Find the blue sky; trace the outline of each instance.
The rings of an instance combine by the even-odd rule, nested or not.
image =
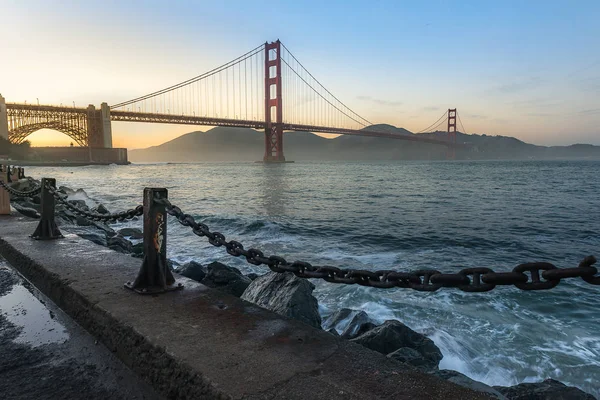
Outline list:
[[[236,57],[263,42],[280,38],[305,66],[339,98],[372,122],[389,123],[417,132],[436,120],[446,108],[457,107],[468,132],[509,135],[538,144],[568,144],[578,142],[600,144],[600,1],[480,1],[474,2],[447,1],[210,1],[64,1],[60,2],[4,0],[0,29],[4,52],[0,66],[0,93],[10,101],[72,104],[114,103],[141,95],[199,74]],[[153,145],[189,131],[190,127],[119,123],[114,126],[116,143],[135,148],[141,140]],[[31,136],[35,144],[49,138],[68,141],[68,137],[40,132]]]

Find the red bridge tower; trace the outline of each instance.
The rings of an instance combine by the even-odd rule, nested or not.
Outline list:
[[[281,44],[279,40],[275,42],[269,43],[265,43],[265,152],[263,162],[285,162],[285,158],[283,152],[283,147],[282,86],[281,63]]]
[[[448,134],[448,141],[455,145],[456,141],[456,108],[454,109],[448,109],[448,116],[447,118],[448,122],[448,126],[447,130]],[[447,159],[455,159],[455,147],[450,145],[447,149]]]

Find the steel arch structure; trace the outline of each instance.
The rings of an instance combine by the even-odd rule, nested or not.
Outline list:
[[[65,107],[59,106],[6,103],[6,113],[8,129],[8,137],[9,141],[16,144],[21,143],[32,133],[41,129],[50,129],[58,131],[70,137],[80,146],[85,147],[89,146],[96,147],[113,147],[104,145],[104,132],[102,111],[91,105],[86,108]]]

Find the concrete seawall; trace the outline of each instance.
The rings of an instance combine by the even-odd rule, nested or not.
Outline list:
[[[136,276],[142,261],[104,248],[63,230],[66,239],[49,242],[29,239],[38,222],[16,216],[1,216],[0,221],[0,254],[78,323],[115,353],[124,363],[166,397],[182,399],[216,398],[257,399],[485,399],[485,395],[423,373],[363,347],[337,338],[330,334],[278,315],[185,278],[177,276],[178,281],[184,283],[185,290],[157,296],[141,296],[124,289],[123,284]]]

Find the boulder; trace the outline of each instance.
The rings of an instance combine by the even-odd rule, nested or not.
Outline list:
[[[68,200],[69,203],[73,205],[82,210],[89,211],[89,208],[84,200]]]
[[[316,298],[312,294],[315,287],[310,281],[297,277],[291,273],[280,273],[270,272],[252,281],[242,296],[242,299],[256,304],[284,316],[296,319],[309,325],[317,328],[321,328],[321,319],[318,309],[318,303]]]
[[[184,264],[181,268],[176,271],[181,275],[194,280],[200,282],[206,277],[206,271],[201,264],[194,261],[189,262]]]
[[[132,249],[133,246],[131,242],[126,239],[120,236],[115,236],[107,239],[107,243],[108,247],[114,250],[125,253],[131,253]],[[118,250],[114,247],[118,247],[124,251],[122,251]]]
[[[23,199],[18,199],[16,200],[11,200],[11,204],[17,203],[20,206],[26,208],[30,208],[35,210],[39,212],[41,211],[41,206],[30,201]]]
[[[255,273],[251,273],[244,275],[249,278],[249,279],[253,281],[254,280],[259,277],[259,275]]]
[[[92,241],[92,242],[102,246],[107,247],[108,245],[106,238],[102,235],[101,235],[94,233],[78,233],[78,237],[79,236],[85,239]]]
[[[439,348],[435,345],[433,341],[425,336],[414,331],[400,322],[395,320],[389,320],[382,324],[351,340],[368,348],[386,355],[394,352],[399,349],[407,347],[416,350],[427,362],[436,367],[443,356]]]
[[[10,183],[10,187],[17,191],[23,192],[27,192],[32,190],[38,187],[40,183],[38,182],[31,181],[27,179],[20,179],[20,180]]]
[[[102,204],[100,204],[96,207],[95,211],[100,214],[108,214],[110,213],[108,209]]]
[[[439,363],[433,360],[427,359],[418,351],[412,348],[407,347],[403,347],[387,355],[387,357],[394,359],[403,363],[408,364],[421,369],[427,370],[436,369]]]
[[[217,262],[213,262],[206,267],[207,272],[205,277],[202,281],[203,284],[210,287],[215,288],[233,295],[237,297],[241,296],[249,285],[251,280],[245,276],[236,268]]]
[[[323,329],[327,330],[334,329],[339,332],[342,332],[341,336],[348,339],[356,337],[359,330],[362,325],[370,321],[368,314],[364,311],[348,309],[349,308],[342,308],[326,318],[323,323]]]
[[[451,370],[437,370],[429,372],[431,375],[435,375],[442,379],[452,382],[456,384],[470,389],[476,391],[485,393],[495,398],[502,400],[506,400],[507,398],[497,390],[483,383],[474,380],[459,372]]]
[[[124,228],[119,230],[118,229],[118,233],[122,236],[125,237],[130,237],[133,239],[143,239],[143,231],[137,228]]]
[[[104,222],[92,221],[92,225],[101,230],[104,231],[107,236],[108,237],[112,237],[117,236],[117,233],[109,226],[105,223]]]
[[[523,383],[509,387],[494,386],[493,388],[510,400],[594,400],[595,397],[575,387],[567,386],[560,382],[552,379],[547,379],[542,382],[534,383]]]
[[[33,209],[34,208],[23,207],[19,205],[17,204],[19,203],[13,203],[12,206],[20,213],[25,216],[32,218],[39,219],[40,215],[37,210]]]
[[[92,225],[92,221],[82,216],[78,216],[80,215],[76,216],[76,224],[79,226],[90,226]]]
[[[353,336],[351,336],[345,338],[349,340],[359,336],[371,330],[376,327],[377,327],[377,325],[371,322],[367,322],[362,324],[361,325]]]

